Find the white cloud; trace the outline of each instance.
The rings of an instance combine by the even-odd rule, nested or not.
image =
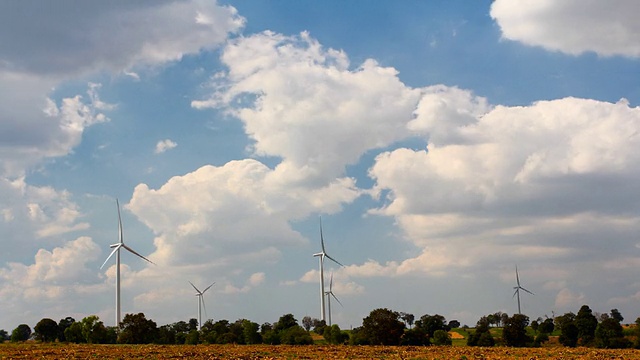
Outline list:
[[[160,154],[165,152],[168,150],[175,148],[178,144],[169,139],[165,139],[165,140],[158,141],[155,148],[155,152],[156,154]]]
[[[573,309],[578,308],[586,303],[586,296],[582,293],[575,293],[567,288],[562,288],[558,293],[555,300],[555,304],[556,308],[563,309]]]
[[[217,107],[224,108],[243,122],[248,136],[255,141],[253,147],[256,154],[280,157],[282,161],[274,171],[290,181],[327,181],[341,175],[346,165],[355,163],[366,150],[386,146],[405,137],[408,133],[405,126],[420,97],[420,90],[408,88],[398,80],[396,69],[382,67],[372,60],[368,60],[354,70],[349,70],[349,61],[343,52],[324,48],[306,33],[293,37],[266,32],[237,39],[225,47],[222,59],[229,69],[226,78],[216,76],[212,81],[214,93],[210,99],[191,103],[196,108]]]
[[[524,0],[520,1],[504,0],[495,0],[491,6],[491,15],[499,25],[504,38],[521,42],[527,45],[540,46],[553,51],[559,51],[575,55],[591,51],[603,56],[612,56],[619,55],[640,58],[640,25],[635,16],[640,10],[640,3],[634,0],[615,0],[606,2],[595,0],[566,0],[562,1],[544,0]]]

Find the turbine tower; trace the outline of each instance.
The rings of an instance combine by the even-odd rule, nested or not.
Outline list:
[[[518,314],[521,314],[521,309],[520,294],[520,290],[522,290],[532,295],[534,295],[534,294],[520,285],[519,277],[517,268],[517,264],[516,267],[516,274],[517,286],[514,287],[515,291],[513,297],[517,296],[518,310]]]
[[[325,257],[331,260],[341,266],[345,266],[327,254],[325,248],[323,237],[322,228],[322,222],[320,216],[320,227],[321,247],[322,251],[313,255],[315,257],[319,257],[320,278],[320,282],[321,308],[321,320],[326,322],[325,311],[325,303],[324,305],[325,297],[324,276],[324,272],[323,265]]]
[[[325,292],[326,297],[327,295],[328,315],[328,325],[330,326],[332,325],[331,314],[331,295],[342,307],[343,305],[335,295],[332,291],[332,285],[333,273],[331,273],[329,291]]]
[[[121,318],[120,280],[120,249],[123,248],[127,250],[137,256],[155,265],[152,261],[141,255],[125,244],[123,240],[123,231],[121,219],[119,203],[116,197],[116,201],[118,213],[118,235],[119,239],[118,243],[110,245],[113,250],[99,269],[102,269],[113,255],[116,254],[116,307],[115,311],[116,329],[118,329]]]
[[[191,285],[196,291],[196,295],[198,298],[198,329],[201,330],[202,323],[201,318],[201,307],[205,307],[204,308],[206,314],[206,308],[203,297],[205,292],[215,284],[215,282],[210,285],[202,291],[199,290],[194,284],[189,281]]]

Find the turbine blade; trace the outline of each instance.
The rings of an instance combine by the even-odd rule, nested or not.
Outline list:
[[[329,292],[333,291],[332,290],[332,283],[333,277],[333,273],[332,271],[330,278],[330,283]]]
[[[323,237],[322,224],[322,220],[320,216],[320,231],[321,241],[322,253],[326,253],[325,248]]]
[[[324,254],[324,256],[325,256],[339,265],[343,267],[345,266],[327,254]]]
[[[118,214],[118,219],[119,237],[119,243],[122,244],[123,242],[123,231],[121,219],[121,215],[120,211],[119,202],[117,198],[116,199]]]
[[[202,291],[202,295],[203,294],[216,283],[214,281],[213,283]]]
[[[519,275],[518,276],[517,264],[516,267],[516,276],[518,288],[520,286]]]
[[[519,288],[514,288],[516,289],[512,297],[512,298],[516,296],[519,292]]]
[[[532,292],[522,287],[519,288],[526,292],[532,295],[534,295]]]
[[[156,265],[156,264],[152,262],[152,261],[141,255],[123,243],[124,244],[120,245],[132,253],[145,260],[152,264]]]
[[[203,294],[200,295],[200,300],[202,304],[203,310],[204,308],[205,318],[205,323],[208,318],[206,307]]]
[[[198,294],[198,297],[201,293],[200,290],[198,290],[196,286],[192,283],[189,281],[189,282],[194,289],[195,289]]]
[[[107,258],[100,268],[101,269],[102,269],[112,256],[119,250],[120,246],[119,244],[118,246],[116,246]]]
[[[344,307],[343,305],[335,295],[331,292],[330,291],[331,296],[343,307]]]

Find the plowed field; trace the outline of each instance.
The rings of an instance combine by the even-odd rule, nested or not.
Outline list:
[[[7,359],[180,359],[184,358],[193,359],[461,359],[632,359],[640,359],[640,350],[612,350],[581,348],[508,348],[504,347],[488,348],[456,347],[392,347],[370,346],[274,346],[262,345],[250,346],[228,345],[199,345],[195,346],[181,345],[164,346],[160,345],[87,345],[65,344],[37,344],[33,343],[15,344],[0,344],[0,359]]]

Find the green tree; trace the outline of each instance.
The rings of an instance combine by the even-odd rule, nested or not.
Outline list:
[[[443,330],[437,330],[434,332],[433,341],[434,345],[440,345],[438,346],[447,345],[451,345],[452,341],[451,337],[447,331]]]
[[[310,330],[313,324],[313,319],[309,316],[304,316],[302,320],[302,324],[303,328],[307,331],[311,331]]]
[[[262,342],[262,338],[259,332],[259,328],[260,328],[259,324],[250,321],[246,319],[242,321],[242,328],[244,340],[245,344],[259,344]]]
[[[332,326],[328,327],[324,332],[323,336],[328,343],[333,344],[343,344],[349,341],[349,335],[341,330],[338,325],[334,324]]]
[[[555,328],[553,319],[549,318],[547,318],[540,324],[539,329],[540,332],[546,334],[551,334]]]
[[[362,327],[357,327],[352,329],[350,334],[349,343],[351,345],[370,345],[370,343],[367,337],[366,337]]]
[[[409,328],[410,329],[412,328],[415,318],[416,317],[412,314],[404,312],[400,312],[400,318]]]
[[[81,320],[81,331],[85,342],[93,344],[103,343],[107,343],[107,330],[102,321],[100,321],[98,316],[94,315],[91,315],[86,317]]]
[[[10,336],[6,330],[2,329],[0,329],[0,343],[10,339]]]
[[[293,315],[291,314],[286,314],[282,316],[281,316],[277,323],[274,326],[274,330],[278,332],[279,332],[298,325],[297,321]]]
[[[474,332],[470,333],[467,339],[467,346],[473,346],[492,347],[495,345],[495,341],[490,332],[489,327],[489,323],[487,317],[482,317],[477,323]]]
[[[26,324],[19,324],[12,332],[11,337],[11,341],[14,342],[24,341],[28,340],[31,335],[32,331],[30,327]]]
[[[137,314],[126,314],[120,324],[120,331],[117,342],[125,344],[147,344],[153,342],[157,335],[157,324],[152,320],[147,320],[143,313],[139,313]]]
[[[200,340],[200,334],[198,330],[191,330],[187,335],[185,339],[185,344],[191,345],[195,345],[199,344]]]
[[[448,325],[447,325],[449,329],[455,329],[460,327],[461,325],[459,321],[457,320],[453,320],[449,321]]]
[[[154,343],[167,345],[176,343],[176,333],[173,329],[171,325],[163,325],[158,328],[158,335]]]
[[[437,315],[430,315],[426,314],[421,317],[415,324],[416,328],[419,328],[424,330],[429,338],[433,338],[435,331],[440,330],[448,330],[445,317],[441,315],[435,314]]]
[[[612,317],[609,318],[605,319],[597,325],[595,332],[595,342],[597,347],[602,348],[627,348],[632,344],[623,336],[623,329],[619,321],[618,321]]]
[[[579,330],[573,321],[571,322],[567,322],[562,325],[561,330],[561,334],[559,337],[559,342],[563,345],[569,347],[574,347],[577,345],[579,336]]]
[[[86,341],[82,333],[82,324],[79,322],[74,322],[64,330],[64,335],[67,342],[78,343],[85,343]]]
[[[399,345],[405,328],[404,323],[399,320],[399,313],[385,308],[380,308],[371,311],[370,315],[363,319],[362,331],[372,345]]]
[[[53,320],[49,318],[43,318],[35,325],[34,330],[35,338],[44,342],[54,342],[58,335],[58,323]]]
[[[506,322],[503,325],[503,338],[505,345],[515,347],[525,347],[529,343],[533,341],[526,333],[526,328],[529,324],[529,318],[525,315],[520,314],[516,314],[506,320]]]
[[[73,317],[67,317],[63,319],[61,319],[58,323],[58,336],[57,334],[58,341],[62,342],[66,342],[67,341],[65,335],[64,336],[64,331],[76,321]]]
[[[587,305],[583,305],[578,312],[575,319],[575,324],[578,329],[578,341],[580,345],[587,346],[591,344],[594,340],[596,327],[597,327],[598,323],[597,319],[595,315],[593,315],[592,311]]]
[[[624,318],[618,309],[612,309],[610,313],[611,318],[612,318],[618,322],[618,323],[622,324]]]
[[[309,332],[305,331],[302,327],[298,325],[293,325],[295,326],[290,326],[281,331],[279,335],[280,341],[282,344],[293,345],[308,345],[313,344],[313,340],[310,335]]]
[[[401,339],[401,345],[416,346],[426,346],[431,345],[429,338],[425,330],[421,328],[415,327],[405,331]]]

